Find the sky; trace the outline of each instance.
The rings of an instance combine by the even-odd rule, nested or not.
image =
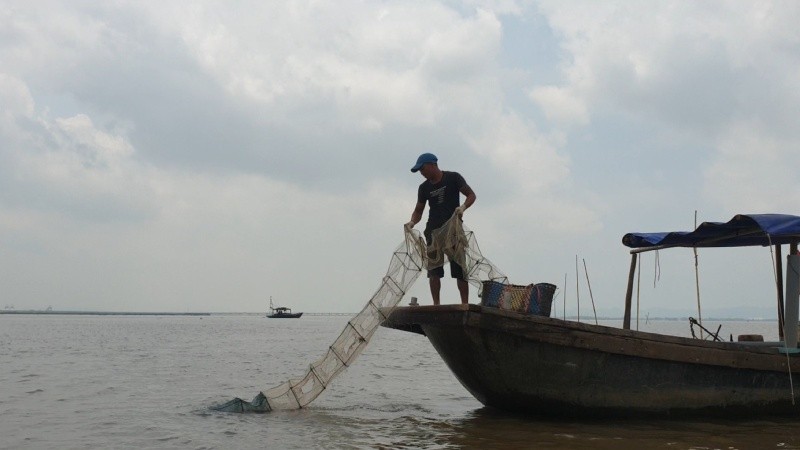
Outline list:
[[[622,311],[630,256],[620,239],[626,232],[688,230],[701,221],[726,221],[738,213],[800,213],[800,129],[795,125],[800,112],[800,4],[792,1],[414,1],[113,1],[0,1],[0,306],[24,309],[197,312],[265,312],[270,301],[306,312],[358,312],[377,290],[415,204],[420,175],[409,171],[420,152],[435,152],[441,169],[461,172],[478,197],[464,217],[484,254],[516,284],[549,282],[559,286],[554,310],[607,313]],[[775,295],[770,249],[699,250],[698,280],[704,310],[757,307],[772,311]],[[642,316],[668,308],[693,316],[697,308],[694,254],[685,248],[642,256],[639,306]],[[431,303],[423,275],[407,294]],[[444,303],[458,302],[454,280],[444,279]]]

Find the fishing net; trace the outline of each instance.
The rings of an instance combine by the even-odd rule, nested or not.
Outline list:
[[[302,378],[292,379],[258,394],[250,402],[237,398],[213,408],[218,411],[231,412],[268,412],[274,410],[287,410],[303,408],[319,396],[329,385],[332,380],[354,362],[367,346],[373,334],[400,301],[424,269],[433,269],[451,261],[458,263],[464,269],[469,282],[480,289],[483,281],[490,280],[505,284],[507,279],[480,251],[473,232],[465,228],[460,218],[454,216],[432,234],[432,244],[427,246],[421,233],[414,229],[407,229],[403,241],[395,250],[391,258],[388,269],[377,290],[360,312],[349,321],[342,332],[322,357],[310,364],[309,368]]]

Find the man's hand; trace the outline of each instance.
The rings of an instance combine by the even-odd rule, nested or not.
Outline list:
[[[462,217],[466,209],[462,204],[455,209],[454,214],[458,216],[458,217]]]
[[[410,221],[405,224],[404,223],[404,228],[407,232],[412,230],[415,224],[413,221]]]

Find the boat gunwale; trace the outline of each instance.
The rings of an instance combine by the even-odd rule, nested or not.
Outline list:
[[[800,360],[779,352],[777,347],[756,346],[737,342],[719,342],[583,323],[548,317],[530,315],[472,304],[462,305],[419,306],[395,308],[383,326],[411,332],[423,332],[426,327],[466,327],[500,331],[547,343],[615,354],[705,365],[787,372],[787,363],[791,363],[793,373],[800,372]]]

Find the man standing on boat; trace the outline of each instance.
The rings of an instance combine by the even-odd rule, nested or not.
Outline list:
[[[431,232],[440,227],[455,214],[460,218],[466,209],[470,207],[476,200],[476,195],[459,173],[439,170],[437,157],[431,153],[424,153],[419,156],[415,165],[411,168],[411,172],[419,172],[426,180],[419,186],[417,202],[409,222],[404,225],[409,229],[421,221],[426,202],[429,204],[429,214],[424,233],[428,245],[431,245]],[[461,301],[464,305],[468,303],[469,286],[463,268],[451,260],[450,265],[451,277],[456,279]],[[441,279],[444,275],[444,270],[441,266],[428,271],[428,275],[433,304],[438,306],[440,302]],[[460,205],[460,193],[466,197],[464,203]]]

